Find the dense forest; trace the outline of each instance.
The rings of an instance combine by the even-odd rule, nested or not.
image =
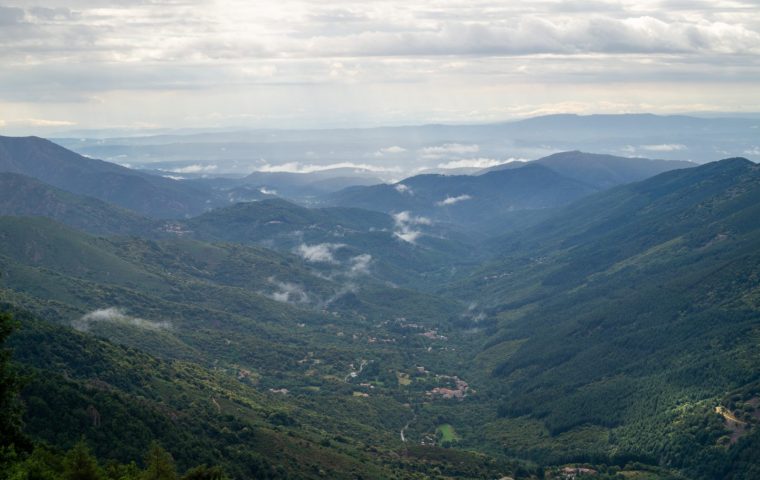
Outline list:
[[[0,176],[9,189],[0,193],[0,303],[3,352],[0,358],[2,474],[7,479],[446,478],[754,479],[760,476],[760,254],[760,168],[745,159],[730,159],[690,168],[665,171],[649,178],[627,160],[574,153],[532,166],[513,166],[481,179],[427,176],[380,188],[355,186],[339,195],[326,195],[316,209],[279,198],[235,203],[188,218],[152,217],[82,194],[86,185],[66,190],[63,172],[56,187],[19,173]],[[445,192],[474,196],[485,183],[501,204],[493,216],[434,203]],[[374,192],[380,192],[376,212],[338,204],[341,198],[365,198],[371,208]],[[76,169],[111,174],[111,167],[83,160]],[[162,191],[163,181],[151,181],[149,192],[183,197],[185,190]],[[57,147],[38,145],[47,162],[55,162]],[[594,173],[595,183],[579,187],[578,176]],[[563,196],[548,192],[541,185],[563,185]],[[498,183],[510,178],[510,196],[499,192]],[[421,192],[415,200],[403,189],[399,184]],[[393,212],[399,198],[410,211]],[[441,208],[434,220],[425,211]]]

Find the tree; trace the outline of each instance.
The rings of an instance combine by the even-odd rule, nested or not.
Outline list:
[[[91,454],[83,440],[80,440],[66,455],[63,462],[63,480],[100,480],[104,479],[104,475],[96,460]]]
[[[177,475],[173,457],[155,441],[151,443],[149,451],[146,457],[146,469],[143,475],[143,480],[177,480]]]
[[[30,442],[21,434],[21,419],[22,411],[18,395],[21,383],[18,375],[11,362],[11,355],[9,350],[3,348],[4,343],[16,327],[16,323],[10,314],[2,312],[0,316],[0,463],[4,462],[3,457],[12,457],[14,451],[27,450]]]
[[[203,466],[196,467],[186,472],[186,473],[182,478],[182,480],[227,480],[228,478],[220,467],[209,467],[202,465]]]

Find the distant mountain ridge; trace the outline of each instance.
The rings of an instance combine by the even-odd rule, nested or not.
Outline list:
[[[573,152],[564,152],[530,162],[514,162],[483,170],[477,175],[420,175],[408,178],[392,185],[384,184],[366,187],[352,187],[324,197],[326,204],[352,206],[389,213],[408,211],[440,221],[480,228],[487,228],[493,225],[521,224],[520,220],[504,219],[520,215],[514,212],[546,209],[560,207],[584,196],[613,186],[636,181],[670,170],[695,166],[689,162],[664,161]]]
[[[613,455],[620,451],[661,464],[683,468],[687,478],[752,478],[727,473],[748,467],[737,460],[738,455],[748,459],[760,443],[757,429],[739,431],[728,449],[730,425],[714,412],[719,405],[730,405],[731,399],[758,397],[757,348],[760,260],[760,167],[743,158],[732,158],[688,169],[669,171],[637,183],[621,186],[578,200],[537,225],[492,241],[489,248],[499,255],[463,283],[449,288],[454,296],[490,306],[490,338],[477,358],[494,359],[479,366],[498,378],[501,386],[501,420],[493,423],[502,431],[531,424],[541,425],[552,438],[595,430],[602,433],[590,448]],[[538,447],[507,438],[508,448],[526,455],[538,455]]]
[[[0,137],[0,171],[26,175],[67,191],[93,197],[150,216],[167,218],[198,214],[207,209],[212,201],[209,193],[189,185],[166,178],[146,174],[111,163],[84,157],[42,138],[34,137]]]
[[[642,180],[670,170],[695,167],[697,164],[688,161],[658,160],[636,157],[623,157],[611,155],[589,153],[578,151],[571,151],[557,153],[528,163],[544,165],[565,176],[594,186],[602,189]],[[521,164],[515,163],[492,167],[481,171],[478,174],[482,174],[507,168],[514,168]]]
[[[120,208],[100,200],[71,193],[49,185],[30,177],[14,173],[0,173],[0,215],[15,216],[39,216],[51,218],[67,225],[95,234],[104,235],[149,233],[156,229],[159,222],[143,217],[131,211]]]

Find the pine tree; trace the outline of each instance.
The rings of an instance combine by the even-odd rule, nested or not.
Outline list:
[[[0,449],[6,449],[27,444],[21,433],[21,407],[18,398],[18,393],[20,386],[19,378],[10,361],[10,351],[2,348],[4,343],[17,326],[11,315],[7,313],[0,313]]]
[[[63,477],[64,480],[104,480],[104,475],[96,460],[91,454],[83,440],[80,440],[66,455],[63,462],[64,466]]]
[[[156,441],[152,442],[146,458],[146,469],[143,475],[143,480],[177,480],[177,475],[173,457],[157,443]]]
[[[186,473],[182,478],[182,480],[227,480],[228,478],[220,467],[208,467],[204,465],[202,466],[196,467],[186,472]]]

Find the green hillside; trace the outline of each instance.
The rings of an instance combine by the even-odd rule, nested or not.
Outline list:
[[[396,216],[352,208],[305,208],[278,199],[237,204],[192,218],[157,223],[100,201],[70,194],[16,174],[0,176],[11,189],[0,194],[6,215],[0,218],[0,303],[21,322],[10,343],[25,382],[22,393],[26,447],[17,453],[0,452],[0,462],[57,470],[87,445],[104,468],[110,460],[135,474],[151,464],[141,459],[156,441],[172,455],[180,473],[202,464],[220,466],[231,478],[563,478],[563,469],[584,469],[596,478],[706,479],[747,480],[759,475],[760,415],[760,167],[744,159],[729,159],[605,190],[509,225],[495,219],[489,228],[501,234],[487,239],[483,230],[463,232],[412,213]]]
[[[328,471],[335,478],[352,478],[351,470],[370,478],[415,477],[408,472],[450,468],[466,478],[509,473],[514,467],[504,459],[466,453],[450,454],[430,446],[405,459],[396,458],[404,445],[398,433],[426,400],[425,392],[450,382],[437,376],[454,374],[463,366],[443,338],[458,337],[455,326],[464,305],[372,282],[349,286],[316,276],[296,258],[253,247],[208,244],[184,240],[156,242],[130,238],[96,239],[45,219],[0,218],[2,271],[0,297],[61,325],[55,328],[22,314],[22,329],[16,339],[16,357],[29,368],[42,371],[24,391],[28,399],[27,430],[32,437],[66,449],[84,435],[100,457],[126,461],[137,457],[151,439],[159,439],[184,469],[199,461],[221,465],[240,478],[251,476],[251,468],[271,469],[294,478],[315,478]],[[398,375],[414,375],[421,363],[431,372],[413,384],[400,384]],[[89,428],[92,415],[85,415],[91,405],[101,413],[101,428]],[[48,398],[62,398],[73,405],[51,404]],[[124,347],[96,340],[92,334],[109,339]],[[114,412],[107,429],[103,410]],[[438,413],[419,411],[416,415],[425,418]],[[124,428],[127,416],[136,418]]]
[[[140,216],[127,210],[116,207],[94,198],[79,196],[56,188],[26,176],[12,173],[0,173],[0,215],[21,216],[39,216],[51,218],[61,223],[95,234],[107,235],[122,234],[149,234],[158,229],[157,222]]]
[[[299,247],[320,245],[330,248],[335,261],[311,261],[311,267],[332,270],[336,263],[350,264],[351,260],[363,255],[371,255],[371,274],[380,279],[415,288],[429,290],[452,278],[452,269],[473,267],[481,256],[472,246],[473,238],[422,219],[419,224],[401,224],[388,214],[356,208],[307,208],[279,199],[238,204],[214,210],[181,223],[188,235],[204,241],[220,241],[244,244],[256,244],[287,252],[297,251]],[[420,234],[412,240],[405,240],[399,235],[412,230]]]
[[[479,297],[490,310],[489,336],[479,356],[490,370],[502,403],[492,428],[544,432],[548,439],[534,444],[515,434],[492,433],[509,451],[543,461],[561,461],[580,434],[586,443],[585,452],[569,455],[580,458],[633,458],[685,469],[690,478],[752,478],[759,465],[741,465],[760,439],[754,427],[732,436],[732,425],[714,411],[736,396],[752,404],[760,395],[758,298],[760,269],[760,168],[745,160],[732,159],[687,170],[666,173],[643,182],[615,189],[575,203],[550,220],[518,236],[494,242],[506,253],[455,291],[462,298]]]

